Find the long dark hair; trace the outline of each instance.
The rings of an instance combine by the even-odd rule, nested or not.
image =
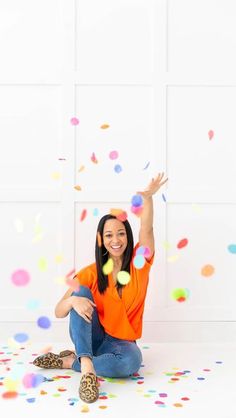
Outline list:
[[[110,214],[108,214],[103,216],[100,220],[98,224],[97,231],[95,249],[95,255],[97,271],[98,285],[99,294],[103,294],[108,286],[108,276],[103,273],[102,268],[104,264],[108,261],[108,257],[109,255],[103,243],[103,233],[105,222],[110,219],[117,219],[116,217]],[[133,241],[133,235],[131,227],[128,221],[126,220],[122,222],[125,228],[127,236],[127,246],[124,252],[121,270],[128,271],[126,272],[130,273],[130,263],[132,258],[134,242]],[[118,281],[117,283],[117,288],[124,287]]]

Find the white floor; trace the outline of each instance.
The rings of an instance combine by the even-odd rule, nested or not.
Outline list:
[[[46,348],[38,344],[26,346],[21,349],[13,349],[2,343],[0,349],[0,416],[43,418],[44,412],[46,417],[78,417],[85,413],[92,418],[103,417],[121,418],[136,417],[141,418],[163,417],[167,418],[184,417],[193,418],[197,417],[236,418],[236,344],[177,344],[173,343],[163,344],[139,344],[143,354],[143,366],[139,371],[139,376],[127,379],[101,379],[100,398],[96,403],[88,405],[83,403],[78,396],[78,390],[80,374],[67,370],[45,370],[34,367],[31,363],[36,354],[40,354],[40,350]],[[23,384],[23,376],[32,373],[39,373],[48,379],[36,387],[26,388]],[[9,391],[17,391],[17,397],[10,399],[1,396]],[[58,344],[51,349],[56,353],[65,347]]]

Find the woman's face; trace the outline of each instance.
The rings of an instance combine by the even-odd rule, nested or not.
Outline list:
[[[120,221],[116,219],[110,219],[105,222],[104,226],[103,235],[103,242],[104,246],[111,256],[116,257],[121,257],[125,250],[127,246],[127,237],[126,230],[124,224]]]

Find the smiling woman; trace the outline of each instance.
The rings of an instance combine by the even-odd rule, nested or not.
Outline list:
[[[76,274],[74,279],[79,285],[79,290],[69,289],[56,306],[55,311],[56,317],[61,318],[67,316],[70,312],[70,335],[75,347],[75,352],[66,350],[58,354],[48,353],[37,358],[33,362],[36,366],[48,368],[69,368],[82,373],[79,389],[80,398],[84,401],[89,403],[97,400],[99,395],[97,375],[108,377],[128,377],[139,370],[142,360],[141,352],[136,342],[142,335],[142,321],[150,271],[154,258],[153,211],[153,204],[152,197],[168,179],[163,180],[164,172],[150,182],[146,190],[137,192],[141,196],[142,206],[139,211],[140,227],[138,243],[134,246],[132,230],[127,219],[122,220],[113,214],[104,215],[100,220],[97,228],[95,250],[95,262],[85,267]],[[138,256],[143,259],[141,264],[134,261]]]

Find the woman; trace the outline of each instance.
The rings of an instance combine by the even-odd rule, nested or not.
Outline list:
[[[78,281],[79,291],[74,291],[70,288],[56,305],[55,314],[57,318],[62,318],[70,314],[70,335],[75,347],[75,352],[65,350],[58,354],[50,353],[40,356],[34,360],[33,364],[40,367],[49,368],[69,368],[82,373],[79,390],[80,399],[88,403],[96,401],[99,395],[97,375],[109,377],[127,377],[138,371],[141,365],[142,359],[141,352],[135,341],[142,336],[142,320],[150,270],[154,256],[153,213],[153,202],[152,197],[168,179],[163,180],[164,173],[160,174],[151,181],[146,190],[137,192],[142,198],[142,209],[139,214],[140,222],[139,241],[133,249],[133,235],[129,222],[120,220],[113,215],[106,215],[101,218],[97,228],[96,251],[96,262],[84,268],[77,273],[74,279]],[[145,257],[145,264],[140,268],[135,267],[133,260],[139,246],[147,247],[148,253]],[[126,285],[119,283],[120,272],[130,279]],[[108,268],[110,263],[110,272],[103,269]]]

